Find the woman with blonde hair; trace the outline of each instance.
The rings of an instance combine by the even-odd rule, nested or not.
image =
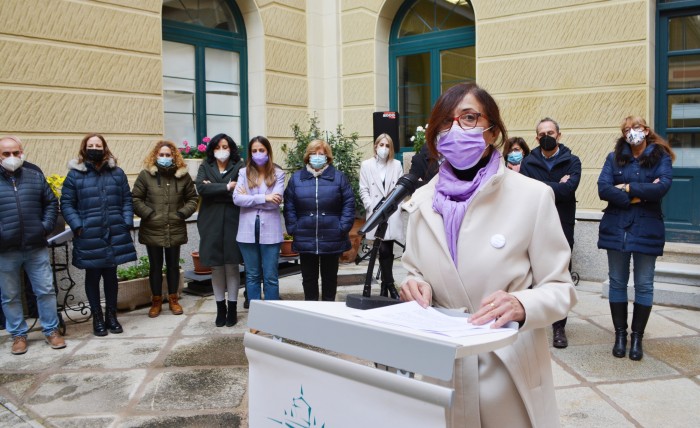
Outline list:
[[[188,242],[186,220],[196,211],[198,199],[193,181],[188,173],[187,167],[177,147],[171,141],[158,141],[144,160],[144,168],[137,178],[133,188],[134,211],[141,219],[139,231],[139,242],[146,246],[150,264],[149,279],[152,295],[152,305],[148,314],[151,319],[160,315],[163,301],[162,273],[165,256],[169,308],[174,315],[181,315],[183,311],[178,300],[180,246]]]
[[[258,300],[262,298],[260,283],[262,279],[265,300],[279,300],[278,266],[280,246],[283,239],[282,228],[279,211],[283,193],[285,175],[282,169],[274,164],[271,145],[268,139],[262,136],[252,138],[248,145],[246,167],[239,171],[236,187],[233,194],[233,202],[240,207],[240,213],[237,240],[245,265],[247,299]]]
[[[635,294],[631,327],[631,339],[629,358],[633,360],[641,360],[643,356],[642,341],[644,331],[651,312],[656,258],[662,255],[665,242],[665,231],[661,204],[672,183],[672,163],[676,156],[670,146],[646,124],[645,120],[638,116],[629,116],[624,120],[613,152],[608,155],[598,180],[598,191],[600,199],[609,202],[599,225],[598,248],[607,250],[610,282],[609,302],[615,333],[615,343],[611,354],[621,359],[626,356],[628,305],[627,288],[630,272],[630,260],[634,265],[634,284]]]
[[[84,137],[81,143],[78,158],[70,161],[68,165],[70,169],[62,186],[61,203],[62,213],[74,234],[73,243],[73,265],[80,269],[85,269],[85,289],[93,317],[93,333],[97,336],[105,336],[109,332],[115,334],[123,333],[123,329],[117,319],[116,312],[118,292],[117,267],[121,264],[136,260],[136,253],[130,231],[133,226],[132,198],[127,178],[123,170],[117,166],[117,159],[112,154],[104,137],[98,134],[89,134]],[[100,301],[100,278],[103,282],[106,309],[104,319]]]
[[[374,153],[373,157],[362,162],[360,170],[359,188],[362,201],[368,218],[372,215],[377,206],[395,187],[403,172],[403,168],[398,160],[394,159],[394,152],[393,141],[388,134],[384,133],[377,137],[374,143]],[[392,273],[394,256],[393,252],[395,241],[404,242],[405,238],[403,223],[399,209],[388,219],[387,229],[379,248],[379,263],[382,277],[380,295],[395,298],[399,297],[394,284],[393,271]],[[371,240],[375,239],[374,230],[368,233],[365,238]]]
[[[350,248],[349,233],[355,219],[355,203],[352,188],[346,176],[332,165],[333,155],[329,144],[322,140],[313,140],[308,144],[304,157],[305,167],[293,174],[284,193],[284,214],[287,232],[294,236],[293,250],[300,253],[300,260],[305,300],[319,300],[318,280],[320,267],[321,279],[321,297],[323,301],[334,301],[337,287],[337,275],[340,255]]]

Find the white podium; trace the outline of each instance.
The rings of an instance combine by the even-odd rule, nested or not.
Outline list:
[[[265,301],[251,301],[248,328],[271,334],[273,338],[246,333],[244,339],[249,365],[249,421],[251,427],[390,427],[446,427],[446,410],[452,405],[453,389],[415,379],[412,373],[448,381],[453,376],[454,359],[491,351],[514,342],[518,331],[509,329],[494,333],[454,338],[397,327],[382,325],[353,316],[354,309],[348,308],[343,302]],[[403,376],[376,368],[372,363],[398,369],[397,373],[412,374]],[[321,352],[283,341],[290,341],[321,348]],[[351,357],[339,358],[333,354],[343,354]]]

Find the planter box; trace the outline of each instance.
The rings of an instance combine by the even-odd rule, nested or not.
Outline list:
[[[118,294],[117,309],[122,310],[133,310],[137,307],[151,304],[151,299],[152,295],[148,278],[133,279],[135,280],[121,281],[118,284],[119,290]],[[178,297],[181,293],[184,285],[184,273],[181,269],[178,290]],[[165,275],[163,275],[163,296],[167,296],[168,292],[167,281]]]

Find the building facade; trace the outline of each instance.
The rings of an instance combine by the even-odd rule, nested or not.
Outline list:
[[[180,144],[224,131],[243,144],[256,135],[266,135],[273,143],[278,157],[282,143],[292,141],[291,124],[304,123],[315,113],[326,130],[341,124],[347,132],[358,132],[365,158],[371,153],[373,111],[397,111],[401,117],[400,141],[406,151],[416,126],[425,123],[431,106],[441,91],[458,81],[476,81],[497,98],[511,136],[520,136],[534,146],[535,124],[545,115],[557,119],[563,130],[562,142],[583,160],[583,177],[577,194],[582,218],[596,219],[604,205],[597,197],[596,181],[605,157],[620,134],[619,125],[629,115],[642,115],[656,131],[669,138],[677,153],[674,185],[665,207],[670,240],[700,243],[700,96],[700,0],[93,0],[3,0],[0,6],[0,134],[16,134],[24,140],[29,158],[49,173],[65,173],[67,160],[76,156],[80,139],[88,132],[103,132],[126,172],[134,177],[150,144],[164,137]]]

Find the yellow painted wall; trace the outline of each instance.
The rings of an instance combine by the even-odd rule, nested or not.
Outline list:
[[[120,0],[78,1],[56,0],[2,0],[0,11],[0,78],[0,135],[15,134],[23,140],[29,160],[40,165],[47,174],[55,173],[66,174],[66,162],[77,155],[80,140],[88,132],[102,132],[122,167],[132,174],[139,171],[145,148],[162,136],[163,112],[161,81],[161,0]]]
[[[477,22],[477,81],[497,98],[511,136],[522,136],[531,146],[535,145],[535,125],[539,119],[549,116],[558,121],[563,135],[561,141],[583,160],[583,176],[577,193],[578,209],[600,209],[603,205],[597,195],[596,181],[606,155],[613,147],[620,134],[619,125],[626,116],[636,114],[644,116],[652,123],[650,101],[653,95],[650,68],[654,61],[648,29],[651,21],[648,0],[553,0],[544,2],[533,0],[474,0]]]

